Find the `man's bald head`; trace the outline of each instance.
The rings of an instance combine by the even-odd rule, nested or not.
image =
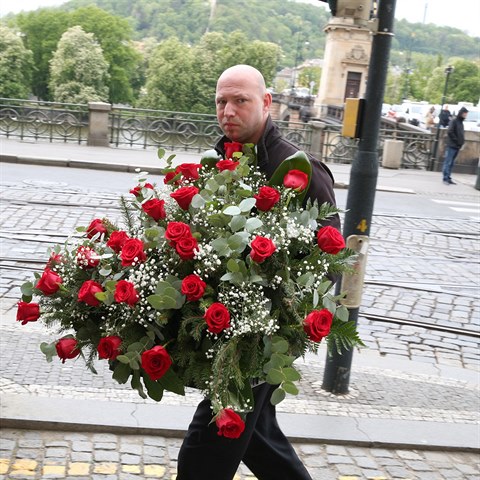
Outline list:
[[[231,67],[225,70],[220,76],[217,82],[217,88],[218,90],[218,85],[225,81],[228,82],[232,79],[236,79],[241,78],[247,82],[258,86],[259,92],[262,97],[266,91],[266,84],[263,76],[260,71],[253,67],[249,65],[244,64],[240,64]]]

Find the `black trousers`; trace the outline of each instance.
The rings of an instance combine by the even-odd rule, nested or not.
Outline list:
[[[254,387],[255,410],[247,415],[245,429],[241,436],[237,439],[229,439],[217,435],[218,430],[215,423],[210,424],[212,413],[209,400],[203,400],[198,406],[178,455],[178,471],[177,480],[232,480],[242,460],[259,480],[313,480],[309,474],[286,437],[282,432],[277,422],[275,408],[270,402],[271,393],[276,387],[265,383]]]

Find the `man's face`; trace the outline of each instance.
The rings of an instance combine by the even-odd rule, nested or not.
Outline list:
[[[257,143],[262,135],[268,115],[268,110],[271,103],[271,96],[268,92],[264,93],[256,81],[248,76],[230,74],[220,78],[217,85],[216,98],[216,111],[219,124],[225,134],[230,140],[245,143]]]

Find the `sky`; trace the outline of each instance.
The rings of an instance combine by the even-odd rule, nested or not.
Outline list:
[[[395,16],[398,20],[403,18],[413,23],[423,23],[423,22],[455,27],[467,32],[468,34],[480,37],[480,0],[396,0],[396,14]],[[47,6],[56,6],[66,2],[63,0],[20,0],[12,1],[5,0],[0,2],[0,17],[10,12],[17,13],[21,11],[28,11]],[[311,3],[317,3],[317,0],[302,0]],[[321,3],[327,8],[327,3]]]

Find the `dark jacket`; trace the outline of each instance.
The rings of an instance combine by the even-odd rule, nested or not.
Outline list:
[[[464,131],[464,127],[463,123],[464,119],[462,114],[469,111],[463,106],[459,111],[456,117],[450,123],[448,128],[447,137],[447,147],[455,148],[460,149],[465,142]]]
[[[449,110],[447,109],[442,109],[439,115],[439,123],[440,127],[448,127],[451,118],[451,114]]]
[[[283,160],[300,150],[297,146],[293,144],[283,137],[277,125],[268,117],[264,133],[257,146],[257,162],[260,169],[269,179]],[[336,205],[335,197],[333,188],[334,182],[333,175],[326,165],[310,155],[308,155],[312,165],[312,176],[310,186],[307,194],[307,198],[316,199],[320,205],[326,202],[332,205]],[[340,220],[338,215],[330,217],[322,224],[326,225],[330,225],[340,230]],[[232,141],[225,136],[216,144],[215,149],[223,156],[224,154],[224,142]]]

